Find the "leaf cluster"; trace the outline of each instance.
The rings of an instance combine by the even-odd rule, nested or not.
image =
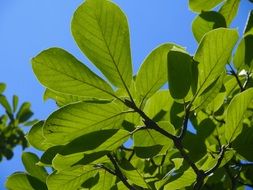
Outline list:
[[[119,7],[111,1],[103,0],[86,0],[75,12],[72,20],[71,29],[73,36],[80,49],[95,66],[104,74],[99,76],[68,52],[60,48],[48,48],[32,59],[32,68],[39,82],[46,88],[44,97],[55,101],[59,108],[46,119],[35,124],[27,135],[30,144],[43,152],[41,159],[31,153],[24,153],[22,158],[27,172],[18,172],[8,178],[6,184],[7,189],[16,190],[24,188],[28,190],[47,189],[51,190],[100,189],[129,189],[133,190],[144,189],[243,189],[247,186],[252,186],[253,167],[252,146],[253,140],[252,119],[253,97],[252,78],[253,58],[251,53],[253,30],[253,16],[251,12],[242,38],[235,29],[230,29],[229,26],[236,15],[240,0],[189,0],[189,7],[198,14],[192,24],[193,34],[199,45],[195,54],[191,55],[182,47],[173,43],[164,43],[154,49],[143,62],[137,74],[133,75],[127,18]],[[52,167],[52,172],[48,174],[44,167]],[[197,133],[188,129],[189,125],[193,126]],[[218,5],[219,11],[210,10]],[[168,82],[168,90],[162,87]]]
[[[18,96],[14,95],[12,98],[12,103],[9,103],[9,102],[5,95],[3,94],[6,87],[5,83],[0,83],[0,101],[1,111],[3,111],[0,116],[0,160],[1,162],[4,156],[7,160],[10,160],[13,156],[13,150],[17,145],[21,145],[23,150],[28,146],[27,140],[25,139],[25,135],[22,129],[21,130],[21,126],[27,126],[31,125],[37,121],[31,121],[30,118],[32,117],[33,113],[30,109],[30,102],[23,102],[19,108],[18,103],[19,101]]]

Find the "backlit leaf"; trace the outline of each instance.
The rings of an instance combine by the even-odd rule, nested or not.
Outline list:
[[[235,96],[230,103],[227,109],[225,117],[225,123],[226,121],[225,130],[225,136],[227,141],[230,142],[231,142],[241,133],[242,129],[242,123],[246,112],[248,107],[253,100],[253,89],[251,88]]]
[[[120,128],[124,118],[124,114],[127,114],[121,109],[123,108],[114,102],[106,104],[101,104],[81,102],[79,103],[71,104],[63,107],[51,114],[45,122],[43,129],[43,133],[48,142],[58,145],[62,145],[66,144],[72,140],[85,134],[99,130],[104,129],[111,129]]]
[[[104,0],[87,0],[77,9],[74,15],[72,22],[72,33],[79,47],[84,53],[101,71],[108,79],[113,84],[118,87],[126,88],[130,86],[132,78],[132,70],[130,48],[129,32],[128,25],[126,17],[119,7],[110,1]]]
[[[45,50],[38,55],[32,59],[33,70],[39,81],[45,86],[50,89],[63,93],[80,96],[102,98],[111,98],[113,94],[113,90],[104,80],[99,77],[94,73],[87,67],[79,61],[72,55],[66,51],[62,49],[58,48],[51,48],[46,50]]]

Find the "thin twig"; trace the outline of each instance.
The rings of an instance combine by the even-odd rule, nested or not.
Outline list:
[[[208,176],[215,172],[215,169],[216,171],[219,167],[224,157],[227,147],[223,145],[221,148],[219,156],[215,165],[210,169],[205,172],[205,175]]]
[[[178,137],[181,141],[182,140],[186,133],[187,129],[188,122],[190,114],[191,104],[187,104],[189,105],[185,106],[185,114],[183,119],[183,123],[182,124],[180,133]]]
[[[133,190],[138,190],[128,182],[126,177],[124,176],[119,167],[117,162],[113,156],[109,153],[108,155],[107,153],[107,156],[110,160],[114,166],[115,170],[115,174],[124,184],[128,189]]]
[[[116,175],[116,173],[112,170],[109,168],[108,168],[102,164],[97,164],[93,167],[97,168],[101,168],[105,170],[113,175]]]
[[[230,64],[228,64],[231,70],[230,71],[231,73],[235,78],[240,88],[240,91],[243,92],[245,90],[242,84],[241,83],[241,82],[237,74],[233,68]]]

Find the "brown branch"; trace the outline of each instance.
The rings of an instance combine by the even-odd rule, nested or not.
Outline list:
[[[228,64],[231,70],[230,69],[231,76],[232,74],[235,78],[240,88],[240,91],[243,92],[245,90],[242,84],[241,83],[241,82],[237,74],[233,68],[230,64]]]
[[[215,169],[216,171],[219,167],[224,157],[227,147],[223,145],[221,148],[218,159],[215,165],[210,169],[205,172],[205,175],[208,176],[215,172]]]
[[[185,106],[185,114],[183,119],[183,123],[182,124],[180,133],[178,137],[181,141],[182,140],[186,133],[187,129],[188,122],[190,114],[191,104],[187,104],[189,105]]]
[[[114,166],[115,170],[115,176],[117,176],[123,183],[128,189],[133,190],[138,190],[128,182],[126,177],[124,176],[119,167],[117,162],[113,156],[109,153],[108,155],[107,153],[107,156],[110,160]]]

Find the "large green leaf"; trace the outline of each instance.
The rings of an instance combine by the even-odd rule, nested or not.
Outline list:
[[[175,46],[172,44],[164,44],[154,49],[147,57],[144,61],[139,70],[136,79],[136,88],[138,89],[138,93],[140,94],[141,99],[149,98],[151,96],[165,84],[167,79],[167,56],[168,52]]]
[[[216,6],[224,0],[189,0],[189,5],[191,10],[197,12],[206,11],[211,9]]]
[[[104,98],[111,98],[113,94],[113,90],[104,80],[99,77],[94,73],[87,67],[79,61],[73,56],[65,50],[58,48],[51,48],[42,52],[38,55],[32,59],[33,70],[36,75],[38,79],[42,84],[48,88],[58,92],[87,97]]]
[[[174,99],[183,99],[188,93],[190,89],[192,74],[191,67],[192,69],[192,60],[191,56],[184,52],[180,51],[175,51],[173,50],[168,53],[168,77],[169,87],[171,95]]]
[[[105,130],[101,130],[86,134],[77,138],[73,140],[68,144],[64,146],[60,154],[65,155],[83,152],[87,154],[102,151],[112,151],[119,147],[120,146],[129,138],[130,134],[129,132],[121,129],[117,130],[118,129],[107,129]],[[81,144],[82,146],[79,145]]]
[[[58,189],[65,190],[74,190],[79,189],[84,182],[95,175],[96,174],[98,169],[91,166],[76,166],[69,169],[63,170],[59,172],[55,172],[50,175],[47,179],[47,185],[49,190],[60,190]]]
[[[109,1],[105,0],[87,0],[77,9],[74,15],[72,22],[72,33],[77,43],[80,48],[84,53],[101,71],[109,80],[113,84],[118,87],[126,88],[130,86],[132,78],[132,71],[130,47],[129,32],[128,25],[126,17],[119,7]]]
[[[37,123],[32,126],[32,127],[26,136],[29,143],[34,147],[39,150],[45,150],[47,149],[52,145],[48,143],[47,144],[46,140],[43,135],[43,127],[44,121],[41,121]]]
[[[23,165],[24,165],[27,172],[32,176],[38,179],[43,182],[46,182],[47,175],[48,175],[44,167],[43,167],[36,165],[39,161],[39,159],[35,154],[28,152],[24,152],[22,155],[22,159]]]
[[[25,173],[19,172],[17,172],[8,177],[6,182],[5,185],[8,190],[47,190],[46,184],[45,184],[39,180]]]
[[[226,25],[229,26],[233,20],[237,13],[239,7],[240,1],[241,0],[226,0],[225,3],[224,3],[219,11],[224,17],[226,21]]]
[[[201,41],[196,53],[193,59],[197,62],[198,72],[198,76],[197,95],[199,95],[210,85],[217,79],[224,70],[225,66],[229,59],[234,46],[238,38],[238,33],[236,30],[221,28],[210,31],[207,33]]]
[[[123,111],[121,106],[113,102],[112,103],[104,104],[81,102],[79,103],[71,104],[63,107],[58,110],[50,115],[49,117],[45,122],[43,129],[43,133],[48,142],[50,142],[56,145],[61,145],[66,144],[72,140],[85,134],[95,131],[103,129],[107,129],[120,128],[126,112]]]
[[[192,31],[195,38],[198,42],[199,42],[206,33],[214,29],[222,27],[226,27],[226,21],[224,17],[219,13],[214,11],[203,11],[195,18],[192,24]]]
[[[235,96],[230,103],[228,107],[226,112],[225,119],[226,124],[225,127],[225,136],[227,141],[230,142],[234,140],[241,132],[243,127],[242,124],[244,117],[245,114],[250,104],[253,100],[253,88],[251,88]]]

